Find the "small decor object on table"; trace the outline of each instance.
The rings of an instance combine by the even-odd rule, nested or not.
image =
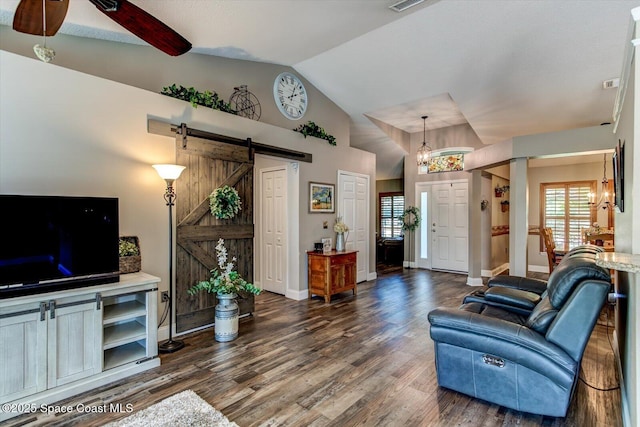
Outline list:
[[[241,209],[241,200],[237,191],[233,188],[227,185],[225,185],[214,190],[209,196],[211,214],[218,219],[232,219]]]
[[[322,241],[322,251],[320,252],[327,253],[328,253],[332,251],[332,239],[330,238],[324,238],[320,241]]]
[[[233,270],[236,257],[232,258],[231,262],[228,262],[228,254],[222,238],[220,238],[216,246],[216,250],[218,263],[218,268],[211,270],[211,277],[207,280],[199,282],[188,290],[188,294],[193,295],[200,291],[205,291],[216,294],[218,302],[215,308],[215,340],[219,342],[225,342],[232,341],[238,337],[238,321],[239,311],[238,306],[235,300],[237,298],[240,291],[252,293],[256,295],[260,294],[261,290],[252,284],[247,282],[240,276],[238,272]]]
[[[345,238],[344,233],[348,233],[349,227],[342,221],[342,217],[337,217],[334,226],[334,230],[337,234],[336,241],[336,251],[341,252],[345,250],[346,239]]]
[[[141,257],[138,237],[134,236],[122,236],[119,240],[119,269],[121,274],[125,274],[137,272],[141,271]]]

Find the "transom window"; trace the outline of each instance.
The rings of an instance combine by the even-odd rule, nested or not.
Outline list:
[[[589,193],[596,191],[596,181],[581,181],[579,182],[547,183],[541,184],[541,227],[548,227],[552,229],[554,240],[558,249],[567,251],[578,245],[582,244],[582,229],[590,227],[596,219],[596,213],[589,203]]]
[[[379,199],[380,207],[380,232],[382,238],[391,238],[401,236],[402,230],[402,221],[398,217],[404,212],[404,195],[400,192],[396,192],[392,193],[380,193]]]

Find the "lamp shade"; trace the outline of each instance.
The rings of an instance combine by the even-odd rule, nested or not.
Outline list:
[[[185,166],[170,164],[156,164],[152,165],[156,170],[160,177],[166,180],[170,180],[172,181],[177,179],[185,168]]]

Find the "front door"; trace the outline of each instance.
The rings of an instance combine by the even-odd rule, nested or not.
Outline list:
[[[468,268],[468,182],[454,182],[432,185],[431,222],[430,227],[432,236],[432,269],[466,272]]]
[[[261,229],[262,245],[260,253],[261,261],[261,285],[264,290],[284,295],[286,294],[287,260],[287,173],[286,169],[267,169],[260,171],[261,195]]]

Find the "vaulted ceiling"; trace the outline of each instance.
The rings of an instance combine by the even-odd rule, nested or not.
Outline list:
[[[400,177],[405,149],[391,138],[390,128],[400,133],[422,132],[422,115],[430,115],[426,128],[434,129],[468,122],[483,143],[491,144],[517,136],[591,126],[610,121],[616,90],[603,88],[602,81],[618,77],[621,69],[631,9],[638,6],[638,0],[427,0],[401,13],[390,10],[391,0],[131,0],[136,4],[172,27],[192,43],[194,52],[291,66],[345,111],[351,117],[351,145],[378,153],[377,179]],[[72,0],[62,33],[133,43],[141,42],[100,13],[87,0]],[[0,23],[10,25],[18,0],[0,0]]]

